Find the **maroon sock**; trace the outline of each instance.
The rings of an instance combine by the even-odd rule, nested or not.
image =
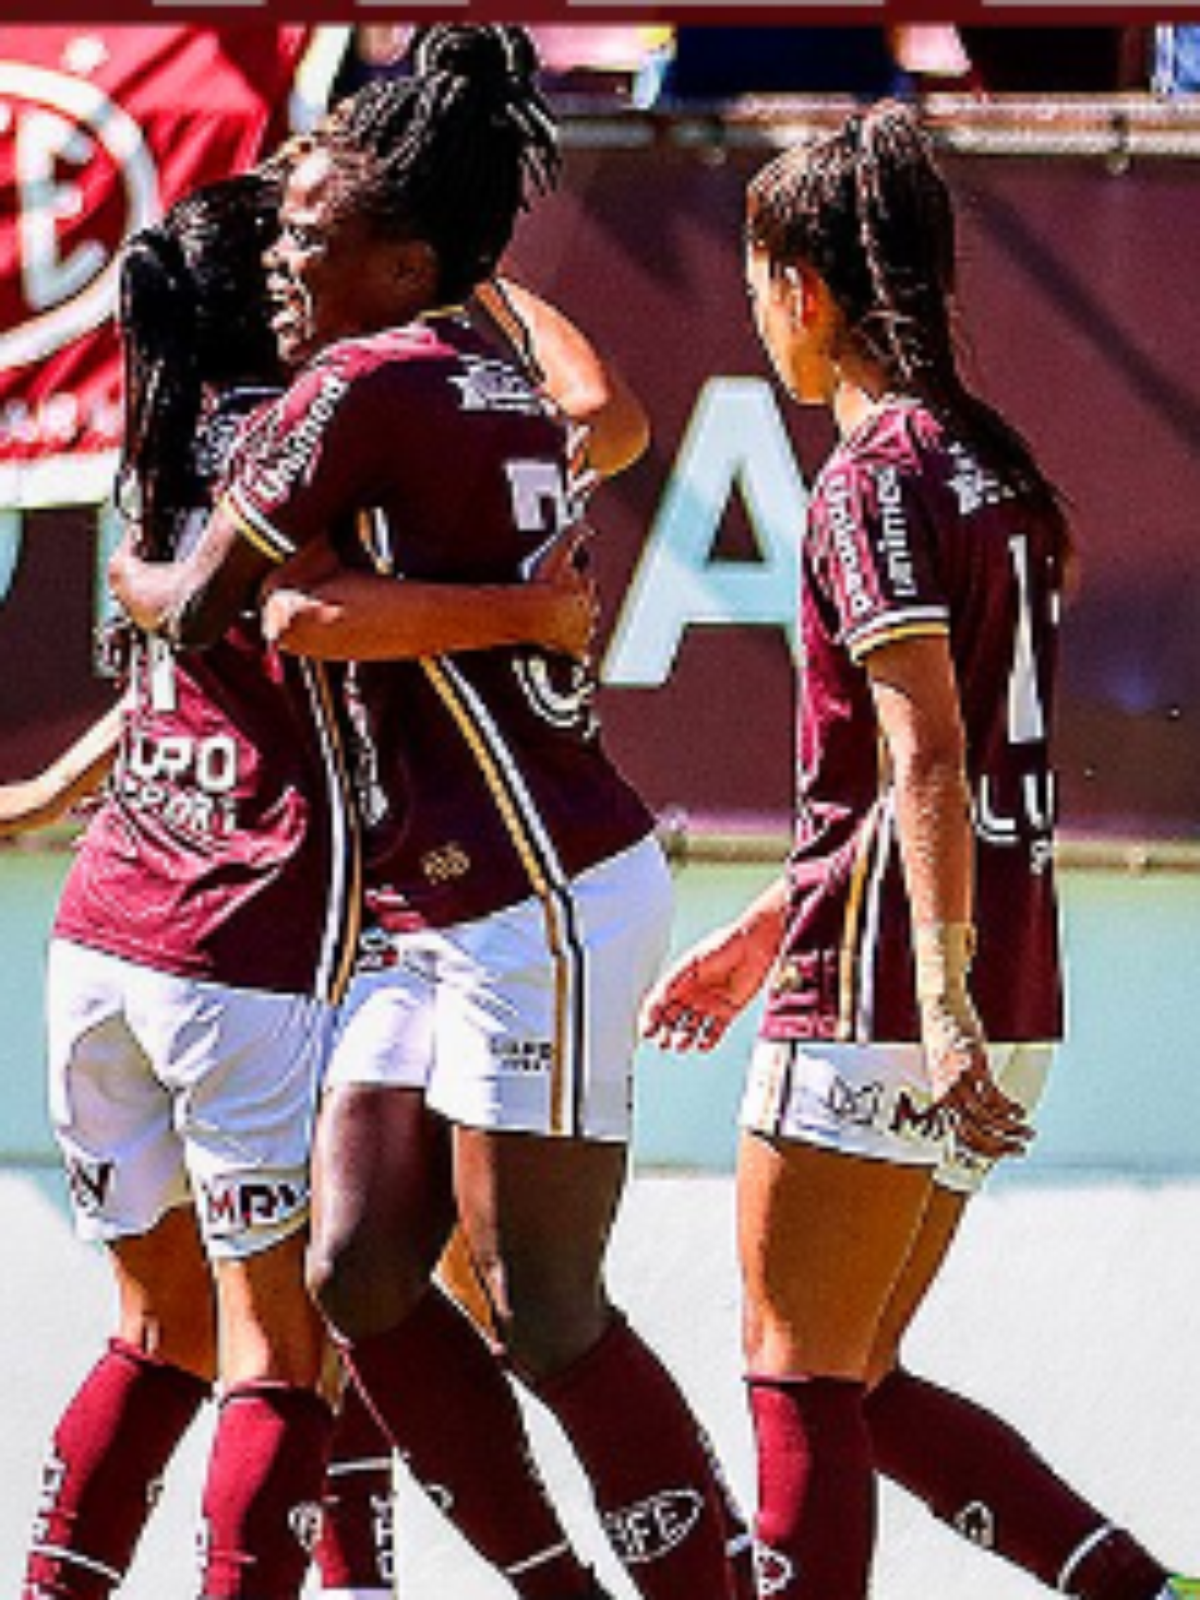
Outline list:
[[[323,1590],[392,1592],[395,1575],[392,1446],[353,1381],[346,1382],[334,1427],[323,1495],[321,1532],[313,1555]]]
[[[595,1346],[564,1372],[537,1384],[535,1391],[564,1428],[585,1470],[612,1546],[646,1600],[714,1600],[739,1593],[726,1549],[726,1530],[735,1517],[701,1430],[669,1373],[622,1318],[617,1317]]]
[[[762,1592],[797,1600],[863,1600],[866,1595],[875,1533],[875,1485],[868,1434],[863,1415],[863,1383],[823,1377],[794,1380],[774,1380],[754,1376],[749,1379],[751,1409],[756,1434],[759,1478],[758,1557]]]
[[[548,1498],[531,1455],[520,1409],[506,1374],[475,1327],[439,1290],[431,1290],[398,1328],[345,1346],[342,1351],[366,1398],[423,1489],[486,1559],[499,1568],[524,1600],[561,1600],[590,1593],[588,1575],[576,1558]]]
[[[314,1391],[280,1382],[258,1381],[235,1385],[223,1398],[209,1462],[202,1507],[205,1541],[203,1592],[205,1600],[293,1600],[300,1592],[317,1534],[320,1496],[333,1421],[329,1406]]]
[[[115,1338],[67,1407],[53,1435],[28,1560],[22,1600],[68,1597],[72,1600],[99,1600],[123,1579],[155,1497],[166,1464],[209,1391],[209,1385],[197,1376],[156,1359]]]
[[[1169,1575],[1128,1533],[1109,1526],[1102,1514],[1063,1482],[1012,1427],[975,1403],[898,1369],[885,1378],[865,1404],[876,1468],[924,1501],[933,1513],[969,1539],[996,1552],[1050,1586],[1085,1600],[1155,1600]]]

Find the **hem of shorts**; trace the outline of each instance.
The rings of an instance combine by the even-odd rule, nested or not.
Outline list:
[[[464,1115],[459,1115],[427,1098],[428,1109],[455,1126],[478,1132],[500,1135],[511,1134],[517,1136],[542,1138],[549,1141],[572,1140],[583,1143],[599,1143],[626,1146],[631,1145],[633,1133],[632,1126],[623,1131],[593,1131],[589,1128],[553,1130],[545,1127],[494,1123]]]
[[[739,1119],[739,1127],[743,1132],[788,1143],[811,1145],[835,1154],[898,1166],[923,1167],[935,1172],[940,1169],[944,1156],[937,1154],[925,1155],[916,1150],[909,1155],[848,1147],[835,1138],[820,1137],[809,1130],[798,1132],[780,1129],[774,1131],[745,1119]]]
[[[90,1245],[113,1246],[123,1241],[145,1239],[172,1211],[195,1208],[193,1202],[186,1198],[165,1207],[143,1227],[75,1218],[74,1233],[79,1242]],[[233,1251],[214,1246],[214,1241],[204,1237],[201,1229],[201,1244],[206,1258],[215,1260],[246,1259],[259,1255],[275,1245],[283,1243],[307,1226],[311,1217],[311,1208],[307,1206],[293,1224],[272,1233],[270,1237],[254,1241],[253,1247]]]

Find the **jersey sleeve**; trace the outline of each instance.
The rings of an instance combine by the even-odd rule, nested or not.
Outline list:
[[[949,610],[937,567],[933,525],[919,475],[891,461],[850,461],[833,464],[823,477],[812,505],[810,534],[813,571],[837,614],[841,641],[857,661],[879,646],[910,636],[948,632]]]
[[[377,432],[370,415],[369,383],[332,366],[318,363],[301,374],[287,391],[254,421],[238,444],[220,502],[247,540],[274,562],[280,564],[367,501],[376,468],[372,458]]]

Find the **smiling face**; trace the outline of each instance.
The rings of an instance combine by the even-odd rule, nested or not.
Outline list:
[[[280,212],[280,235],[266,256],[268,289],[274,310],[272,326],[283,362],[294,368],[332,342],[406,323],[432,303],[437,273],[431,249],[421,241],[399,240],[382,235],[346,202],[329,153],[319,147],[302,157],[289,175]]]

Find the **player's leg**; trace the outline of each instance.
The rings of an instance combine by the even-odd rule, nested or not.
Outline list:
[[[459,1195],[468,1237],[489,1289],[500,1334],[514,1368],[560,1422],[584,1467],[610,1540],[641,1594],[660,1600],[733,1593],[727,1566],[723,1495],[710,1449],[681,1392],[658,1358],[609,1302],[603,1279],[603,1258],[624,1179],[626,1152],[620,1144],[563,1140],[461,1129],[458,1134]]]
[[[568,1600],[589,1594],[588,1578],[574,1557],[533,1467],[519,1406],[486,1338],[431,1278],[455,1219],[447,1129],[424,1105],[423,1091],[431,1012],[423,1005],[418,963],[410,962],[391,981],[358,985],[340,1033],[314,1149],[314,1233],[310,1272],[313,1287],[363,1395],[414,1476],[472,1544],[531,1600]]]
[[[392,1443],[355,1383],[347,1381],[341,1387],[323,1491],[321,1529],[313,1557],[321,1593],[328,1600],[391,1600],[395,1590],[394,1452]]]
[[[395,1455],[391,1441],[355,1383],[347,1380],[341,1388],[323,1498],[321,1531],[314,1557],[322,1594],[333,1600],[391,1600],[396,1572],[394,1470]],[[490,1340],[494,1337],[491,1308],[460,1231],[456,1230],[439,1261],[437,1281]]]
[[[324,1343],[324,1329],[304,1287],[305,1232],[300,1228],[249,1256],[218,1259],[216,1265],[221,1322],[222,1386],[219,1415],[205,1481],[202,1510],[205,1533],[203,1600],[254,1600],[299,1595],[317,1530],[324,1469],[333,1423],[332,1411],[319,1391]]]
[[[25,1600],[49,1596],[97,1600],[122,1581],[166,1464],[208,1392],[215,1362],[211,1282],[197,1231],[180,1148],[171,1125],[170,1102],[128,1020],[128,1002],[141,977],[130,964],[59,940],[51,943],[46,984],[49,1104],[69,1183],[77,1231],[85,1239],[106,1243],[115,1271],[120,1308],[117,1334],[82,1384],[54,1429],[23,1590]]]
[[[23,1591],[24,1600],[98,1600],[118,1585],[128,1569],[170,1457],[210,1390],[215,1364],[210,1277],[190,1209],[174,1209],[144,1236],[120,1241],[111,1246],[120,1306],[118,1331],[61,1416],[52,1437]]]
[[[206,1600],[283,1600],[301,1590],[314,1534],[333,1413],[319,1392],[325,1332],[305,1285],[304,1266],[308,1217],[310,1134],[331,1025],[330,1010],[307,998],[172,979],[160,981],[136,1019],[171,1091],[204,1240],[217,1282],[221,1400],[203,1491],[203,1594]]]
[[[611,1538],[642,1592],[649,1596],[718,1596],[729,1592],[725,1522],[728,1514],[715,1465],[699,1426],[663,1365],[609,1303],[602,1268],[626,1170],[631,1068],[639,1000],[659,964],[670,914],[670,882],[657,848],[645,843],[526,904],[458,934],[441,968],[445,996],[430,1100],[456,1121],[456,1176],[463,1226],[496,1312],[498,1330],[511,1361],[564,1426],[586,1471]]]
[[[1159,1600],[1168,1572],[1125,1530],[1114,1527],[1103,1514],[1064,1482],[1012,1425],[968,1399],[908,1372],[899,1362],[902,1339],[936,1277],[958,1231],[968,1199],[985,1177],[981,1170],[956,1171],[953,1164],[942,1176],[956,1187],[935,1186],[918,1235],[884,1312],[871,1363],[872,1387],[865,1410],[876,1468],[925,1502],[932,1512],[963,1536],[1004,1557],[1054,1589],[1087,1600]],[[1001,1072],[1001,1082],[1031,1108],[1037,1096],[1031,1086],[1015,1084]]]
[[[866,1379],[877,1327],[897,1273],[916,1235],[932,1183],[930,1170],[749,1134],[742,1141],[738,1173],[739,1245],[744,1283],[746,1361],[759,1474],[758,1547],[761,1579],[780,1595],[858,1600],[866,1594],[875,1530],[874,1468],[864,1410]]]

